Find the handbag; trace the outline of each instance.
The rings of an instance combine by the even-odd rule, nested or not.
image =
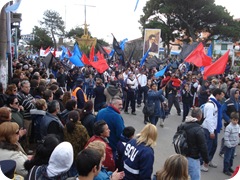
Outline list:
[[[153,103],[149,104],[146,100],[146,102],[144,106],[142,111],[144,115],[145,114],[146,116],[150,116],[154,115],[155,103]]]

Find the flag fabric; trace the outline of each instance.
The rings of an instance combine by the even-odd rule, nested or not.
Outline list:
[[[60,59],[60,60],[64,60],[62,59],[66,58],[67,52],[67,48],[66,47],[62,45],[61,47],[62,51],[62,53]]]
[[[205,54],[205,52],[204,47],[202,43],[198,43],[200,44],[186,57],[185,62],[188,62],[193,64],[198,67],[205,66],[207,66],[211,64],[212,60],[210,57]]]
[[[139,1],[140,0],[137,0],[134,11],[136,11]]]
[[[103,53],[104,58],[108,58],[109,56],[109,55],[105,48],[103,47],[102,46],[102,45],[98,43],[97,45],[99,50],[102,55]]]
[[[82,54],[79,47],[77,43],[74,44],[73,54],[69,59],[74,65],[79,67],[83,67],[84,65],[81,59],[82,58]]]
[[[96,58],[99,59],[104,59],[104,55],[98,51],[96,55]]]
[[[78,43],[76,43],[74,44],[73,55],[77,55],[80,59],[82,57],[82,53],[78,45]]]
[[[200,43],[196,42],[191,43],[193,44],[188,44],[184,43],[181,51],[179,55],[179,58],[184,60],[198,45]]]
[[[94,61],[95,49],[93,45],[92,46],[90,50],[89,59],[90,61]]]
[[[55,58],[56,56],[56,50],[57,52],[56,48],[54,48],[53,55]]]
[[[120,47],[124,52],[125,46],[125,45],[128,40],[126,37],[125,39],[121,41],[120,46]]]
[[[53,62],[54,59],[56,62],[56,60],[52,53],[50,52],[42,61],[46,68],[50,68]]]
[[[74,54],[74,55],[69,58],[69,59],[75,66],[79,67],[83,67],[85,65],[83,63],[77,54]]]
[[[212,42],[208,48],[207,55],[208,56],[212,58]]]
[[[97,72],[102,73],[108,69],[109,69],[109,65],[108,65],[106,60],[104,59],[100,59],[97,61],[90,62],[93,68],[94,67],[97,71]]]
[[[119,57],[120,61],[121,59],[122,65],[125,65],[124,56],[124,52],[121,48],[119,44],[113,34],[113,48],[115,52],[116,52]],[[114,51],[113,54],[114,56]],[[111,57],[113,57],[112,55]]]
[[[71,57],[72,55],[71,51],[67,48],[67,53],[68,57]]]
[[[154,76],[157,78],[161,76],[165,76],[164,75],[168,66],[166,65],[165,67],[156,73],[155,74]]]
[[[115,37],[113,37],[113,48],[118,55],[124,54],[123,53],[123,52],[120,46]]]
[[[149,48],[142,58],[140,62],[140,67],[142,67],[146,60],[146,59],[148,56],[150,50]]]
[[[49,53],[51,49],[50,46],[45,50],[44,54],[48,54]]]
[[[226,67],[228,60],[228,58],[230,50],[229,49],[226,53],[213,63],[210,65],[205,67],[204,70],[203,79],[206,80],[208,76],[222,74],[225,72]]]
[[[113,57],[115,53],[115,50],[113,48],[109,54],[109,57]]]
[[[13,5],[9,5],[5,8],[5,12],[8,13],[10,12],[15,13],[19,7],[21,3],[21,0],[15,0],[15,3],[11,4]]]
[[[85,54],[83,53],[81,58],[82,62],[86,65],[91,65],[91,64],[89,60]]]

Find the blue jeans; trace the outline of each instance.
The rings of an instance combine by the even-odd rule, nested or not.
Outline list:
[[[194,159],[190,157],[187,157],[188,161],[188,170],[189,176],[190,176],[192,180],[199,180],[201,179],[200,164],[200,159]]]
[[[160,117],[156,116],[152,115],[154,116],[150,116],[149,119],[151,124],[156,125],[158,121],[158,118]]]
[[[232,167],[233,163],[234,155],[235,151],[235,147],[228,148],[230,147],[225,146],[224,159],[224,166],[223,171],[225,172],[229,172],[229,169]]]
[[[217,148],[218,137],[218,133],[217,135],[216,131],[214,131],[215,137],[216,138],[212,139],[210,138],[210,134],[208,130],[209,129],[205,129],[204,127],[204,131],[207,144],[208,151],[209,161],[212,161],[213,158]]]
[[[191,107],[191,104],[187,103],[183,103],[183,121],[185,121],[186,117],[188,114]]]

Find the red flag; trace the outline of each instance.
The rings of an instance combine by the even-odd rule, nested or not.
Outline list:
[[[230,50],[227,51],[227,52],[212,64],[204,68],[204,70],[203,79],[206,80],[208,76],[222,74],[224,73],[228,60],[228,58]]]
[[[81,59],[82,61],[85,65],[91,65],[90,61],[89,60],[85,54],[83,52],[82,57]]]
[[[56,57],[56,51],[57,51],[54,47],[53,56]]]
[[[95,51],[94,46],[92,46],[90,52],[89,59],[90,61],[94,61],[94,57]]]
[[[49,50],[51,49],[50,46],[45,50],[44,54],[46,54],[51,51]]]
[[[99,73],[102,73],[108,69],[109,67],[106,60],[104,59],[100,59],[97,61],[92,61],[91,64]]]
[[[186,57],[185,61],[193,64],[197,66],[198,67],[205,66],[209,66],[211,64],[212,60],[209,56],[206,55],[203,44],[202,43],[198,43],[200,44]]]
[[[71,51],[68,49],[67,52],[68,52],[68,56],[71,57],[72,55]]]
[[[102,54],[98,51],[96,55],[98,59],[104,59],[104,55]]]

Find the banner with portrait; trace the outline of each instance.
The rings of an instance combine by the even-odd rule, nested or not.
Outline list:
[[[143,55],[149,50],[149,56],[154,56],[159,57],[159,46],[161,39],[161,29],[145,29],[144,38]]]

